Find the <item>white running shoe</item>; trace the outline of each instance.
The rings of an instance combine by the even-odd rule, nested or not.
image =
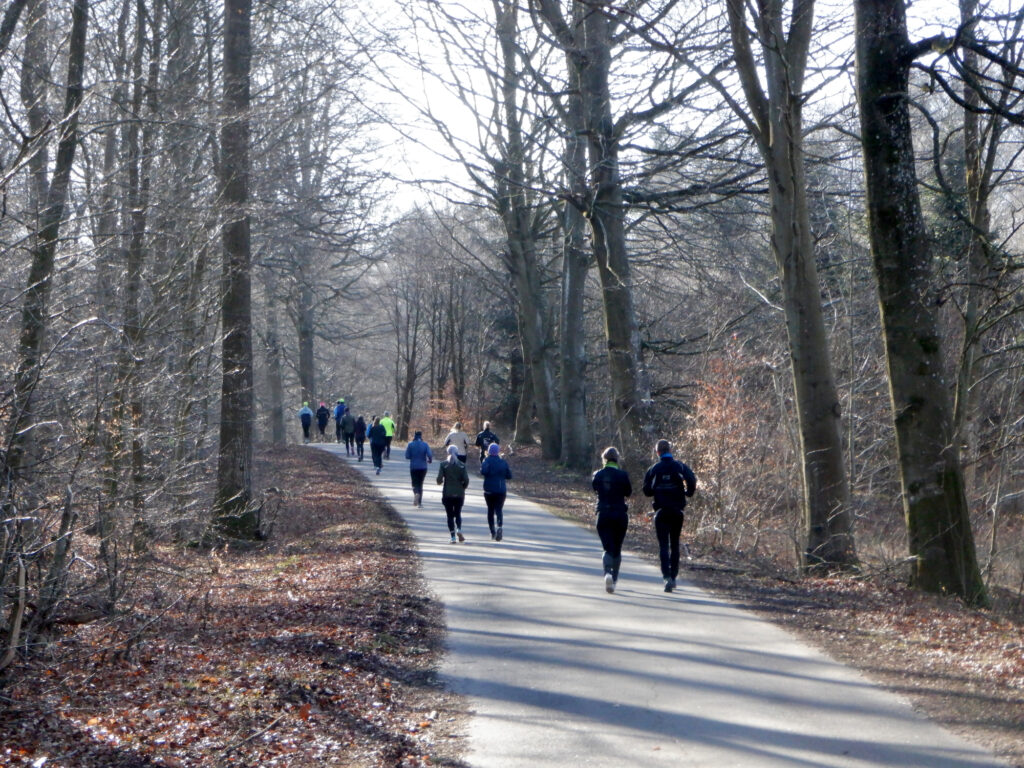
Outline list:
[[[611,573],[606,573],[604,577],[605,589],[607,593],[614,593],[615,587],[615,582],[614,578]]]

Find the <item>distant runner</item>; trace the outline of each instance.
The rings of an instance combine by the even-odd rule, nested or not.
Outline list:
[[[298,413],[303,432],[303,440],[304,444],[308,444],[310,441],[310,429],[314,413],[310,408],[308,402],[304,402],[302,407]]]
[[[488,454],[481,466],[480,472],[483,477],[483,493],[487,508],[487,517],[492,539],[501,542],[503,537],[503,506],[507,496],[506,480],[513,478],[508,464],[500,455],[500,447],[497,442],[491,442],[488,448]]]
[[[618,466],[619,454],[615,447],[607,447],[602,454],[604,464],[603,468],[595,472],[592,479],[592,487],[597,494],[596,515],[596,527],[604,549],[603,560],[604,580],[605,588],[608,593],[613,593],[617,584],[622,555],[622,546],[628,526],[628,513],[625,499],[631,495],[632,487],[628,473]]]
[[[469,477],[464,462],[458,461],[457,446],[449,445],[447,449],[448,456],[447,460],[441,463],[437,477],[437,484],[442,484],[442,502],[445,510],[451,543],[456,543],[456,536],[459,542],[464,542],[465,538],[461,529],[462,518],[461,513],[465,498],[465,491],[469,484]]]
[[[684,510],[687,498],[694,495],[697,479],[689,466],[673,459],[670,442],[663,439],[656,443],[656,452],[660,460],[649,468],[643,481],[643,494],[652,498],[655,530],[658,541],[662,575],[665,581],[664,592],[671,592],[675,589],[679,566],[679,540],[684,519]]]

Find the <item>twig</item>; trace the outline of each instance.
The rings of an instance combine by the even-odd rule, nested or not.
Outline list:
[[[282,713],[263,728],[240,741],[232,745],[230,745],[224,749],[222,757],[226,757],[233,752],[267,732],[276,725],[279,721],[285,717],[287,713]]]

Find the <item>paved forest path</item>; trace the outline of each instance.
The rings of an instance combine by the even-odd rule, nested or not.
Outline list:
[[[505,507],[504,542],[490,541],[479,476],[473,473],[463,515],[465,544],[450,545],[434,464],[427,477],[423,508],[414,508],[404,449],[395,449],[380,476],[374,475],[368,449],[364,463],[353,462],[408,523],[415,537],[428,583],[445,607],[449,636],[442,676],[452,689],[467,696],[472,713],[467,760],[475,768],[544,768],[548,766],[759,768],[786,766],[861,768],[868,766],[957,768],[1006,765],[916,714],[903,699],[880,690],[855,671],[833,661],[767,621],[697,588],[683,577],[675,593],[665,594],[657,567],[625,552],[617,592],[606,594],[601,577],[601,548],[595,532],[555,517],[537,505],[510,495]],[[344,457],[342,445],[323,447]]]

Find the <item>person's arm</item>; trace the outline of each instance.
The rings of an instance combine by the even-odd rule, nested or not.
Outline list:
[[[624,475],[624,486],[623,493],[624,497],[629,497],[632,493],[632,487],[630,478],[627,472]]]
[[[696,486],[696,477],[692,470],[685,464],[683,464],[683,474],[686,486],[685,491],[686,496],[691,497],[694,495]]]
[[[443,484],[444,478],[444,465],[443,463],[439,465],[439,469],[436,480],[437,484]]]
[[[654,495],[652,484],[653,474],[653,468],[647,471],[644,478],[642,489],[643,495],[650,497]]]
[[[510,467],[507,461],[505,463],[505,477],[508,481],[508,479],[512,479],[512,475]]]
[[[468,471],[463,464],[460,475],[460,481],[464,489],[468,488],[469,484],[469,476]]]
[[[428,444],[426,447],[426,452],[427,460],[428,464],[433,462],[432,461],[432,452]]]

